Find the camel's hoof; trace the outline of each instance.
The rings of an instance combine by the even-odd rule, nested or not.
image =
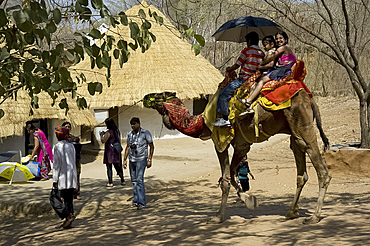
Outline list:
[[[305,224],[315,224],[319,222],[319,218],[315,217],[312,216],[312,217],[304,219],[302,223]]]
[[[297,212],[292,212],[290,211],[284,216],[288,219],[295,219],[299,217],[299,213]]]
[[[247,208],[251,210],[254,210],[259,205],[256,197],[252,195],[251,195],[247,197],[246,196],[245,203]]]
[[[220,218],[216,216],[212,217],[207,221],[207,224],[219,224],[223,222],[224,221]]]

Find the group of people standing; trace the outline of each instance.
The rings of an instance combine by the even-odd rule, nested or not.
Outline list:
[[[56,145],[52,148],[44,132],[30,123],[25,127],[29,134],[33,134],[34,142],[34,147],[30,159],[33,160],[36,155],[39,163],[41,180],[48,180],[51,169],[51,161],[53,164],[53,190],[51,194],[51,200],[57,195],[62,206],[56,206],[54,201],[51,201],[54,209],[58,215],[64,221],[58,227],[69,228],[75,219],[73,205],[73,199],[80,199],[80,187],[81,159],[80,152],[75,150],[73,143],[79,143],[80,139],[70,134],[71,126],[71,122],[64,122],[63,124],[56,127],[54,131],[58,141]],[[126,185],[123,172],[123,168],[127,169],[127,158],[129,161],[129,166],[131,181],[133,185],[133,202],[132,206],[139,210],[146,207],[146,200],[144,180],[144,175],[145,169],[152,167],[152,159],[154,151],[154,146],[152,137],[149,131],[140,127],[140,118],[134,117],[129,121],[132,129],[128,134],[126,147],[122,161],[122,152],[120,131],[112,119],[106,119],[105,123],[108,130],[100,133],[102,143],[104,143],[104,158],[103,162],[106,166],[108,179],[107,187],[113,187],[113,166],[121,180],[121,185]],[[118,143],[120,148],[116,148]]]

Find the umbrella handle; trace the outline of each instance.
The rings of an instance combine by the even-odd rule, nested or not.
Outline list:
[[[14,176],[14,174],[16,170],[17,166],[15,166],[14,173],[13,171],[12,177],[9,183],[10,186],[12,184],[12,180]]]

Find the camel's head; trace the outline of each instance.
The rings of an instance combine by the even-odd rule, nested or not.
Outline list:
[[[143,101],[143,105],[147,108],[151,108],[155,109],[162,115],[166,114],[163,108],[163,102],[165,102],[167,100],[174,98],[176,98],[176,92],[163,92],[161,93],[151,93],[144,96]]]

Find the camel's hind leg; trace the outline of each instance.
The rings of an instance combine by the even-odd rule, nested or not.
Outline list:
[[[314,127],[313,124],[313,112],[311,106],[311,100],[306,92],[301,90],[292,100],[292,106],[290,110],[284,111],[291,129],[292,131],[292,135],[301,140],[299,143],[305,144],[304,149],[308,155],[316,171],[318,177],[319,187],[319,195],[317,204],[316,209],[314,213],[310,218],[305,220],[304,223],[315,223],[319,222],[324,199],[329,184],[331,179],[326,164],[321,155],[318,145]]]
[[[319,222],[322,208],[327,189],[329,185],[331,178],[329,174],[329,172],[325,162],[320,153],[317,143],[316,138],[313,138],[309,136],[305,136],[309,139],[311,139],[311,141],[307,141],[311,144],[308,144],[307,153],[310,158],[313,165],[317,173],[319,186],[319,195],[316,208],[314,214],[309,218],[304,221],[304,223],[315,223]]]
[[[302,140],[299,140],[292,136],[291,137],[291,142],[290,147],[293,151],[296,163],[297,171],[297,186],[296,193],[294,197],[293,201],[289,209],[289,211],[286,215],[287,218],[291,219],[296,218],[299,216],[298,209],[299,209],[298,204],[299,198],[304,186],[308,180],[308,176],[306,170],[306,163],[305,154],[304,150],[305,144]]]
[[[207,222],[210,223],[220,223],[224,221],[227,202],[230,188],[230,169],[228,152],[228,148],[225,149],[227,150],[225,150],[221,153],[216,150],[217,155],[219,160],[222,174],[222,176],[219,181],[219,184],[221,188],[222,192],[222,197],[220,207],[215,217],[213,217]]]

